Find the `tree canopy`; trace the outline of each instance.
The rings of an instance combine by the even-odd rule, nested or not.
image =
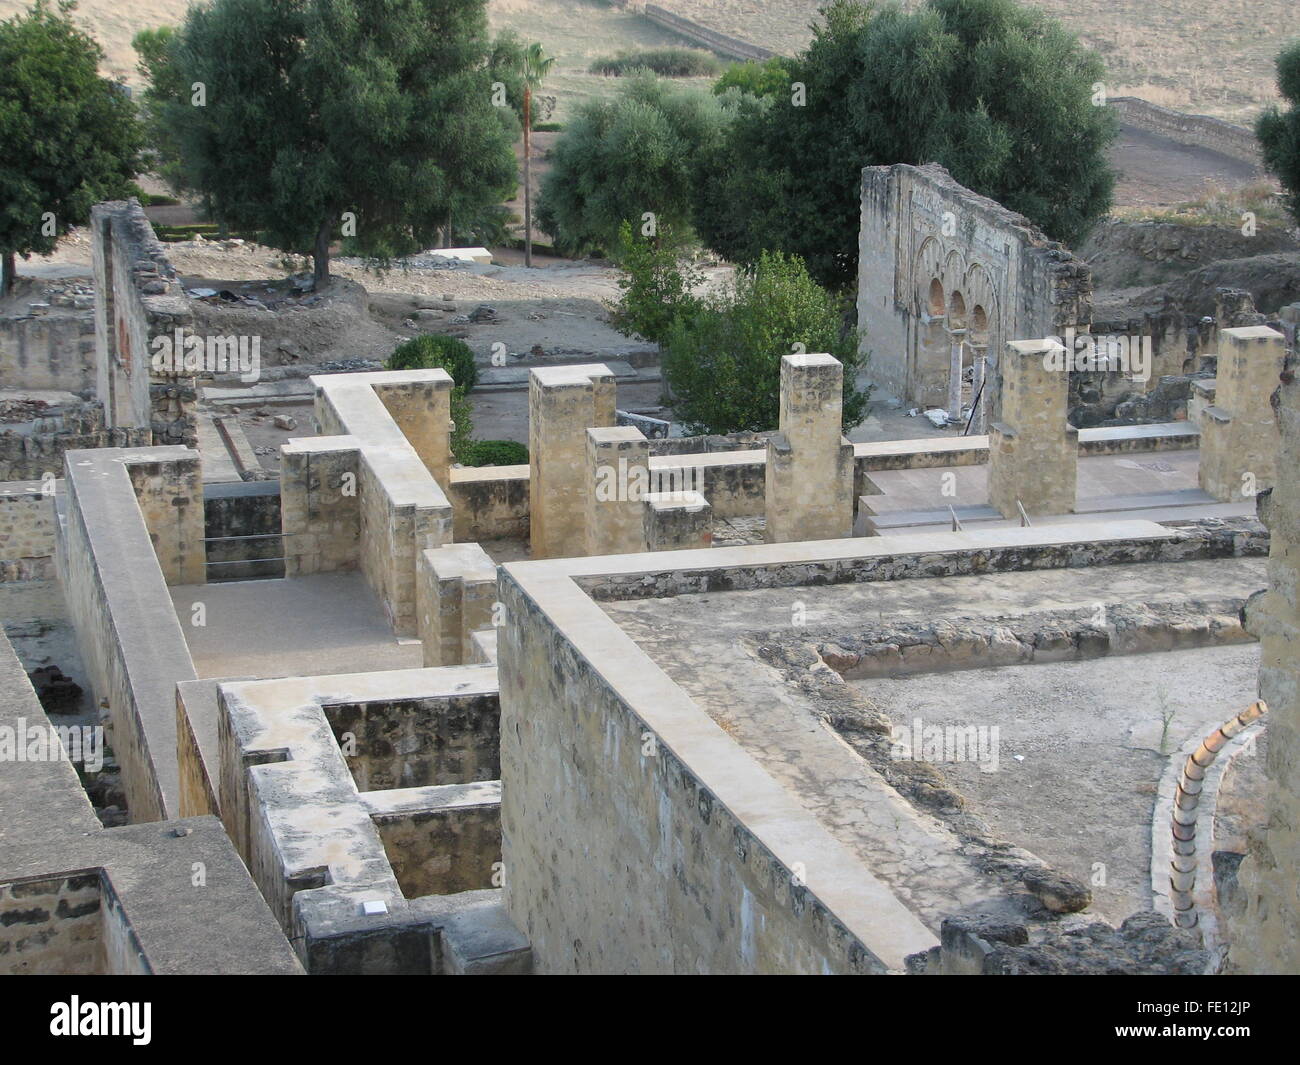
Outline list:
[[[726,136],[706,146],[694,223],[706,244],[734,261],[753,262],[762,250],[774,248],[801,255],[818,281],[838,286],[852,281],[856,262],[861,168],[867,165],[939,162],[957,181],[1023,214],[1057,240],[1076,242],[1109,207],[1113,178],[1105,154],[1117,127],[1099,95],[1104,73],[1101,61],[1051,18],[1009,0],[930,0],[912,13],[892,3],[879,9],[851,0],[836,0],[824,9],[810,46],[789,65],[790,91],[768,95],[769,106],[742,110]]]
[[[48,254],[71,225],[84,224],[95,201],[128,195],[139,164],[141,133],[133,105],[123,88],[98,75],[101,52],[96,42],[72,22],[73,3],[61,3],[53,8],[41,0],[25,13],[0,23],[0,257],[4,261],[0,289],[11,288],[15,255]]]
[[[1277,107],[1269,108],[1256,122],[1256,135],[1261,145],[1265,165],[1280,181],[1287,194],[1288,209],[1300,225],[1300,41],[1296,41],[1276,58],[1278,91],[1289,105],[1285,111]]]
[[[512,145],[519,126],[511,107],[494,106],[484,0],[394,0],[381,4],[357,0],[216,0],[208,7],[193,6],[166,55],[175,68],[164,85],[156,78],[151,88],[171,96],[162,108],[162,123],[178,145],[186,183],[204,194],[216,219],[239,229],[258,231],[273,246],[314,255],[317,280],[327,277],[329,246],[335,233],[348,238],[356,253],[387,258],[431,246],[441,229],[509,199],[518,180]]]

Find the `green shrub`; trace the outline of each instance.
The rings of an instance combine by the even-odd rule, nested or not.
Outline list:
[[[477,382],[477,369],[472,351],[464,341],[453,337],[441,335],[423,335],[411,339],[398,346],[387,361],[387,368],[391,370],[402,370],[442,368],[447,370],[456,386],[468,394]]]
[[[465,466],[477,467],[492,466],[525,465],[530,461],[527,447],[521,443],[505,440],[477,440],[471,441],[456,458]]]
[[[668,47],[659,49],[622,50],[612,57],[601,58],[592,63],[589,69],[589,73],[610,76],[623,76],[638,70],[649,70],[663,77],[694,77],[701,76],[716,77],[723,68],[721,61],[711,53],[703,50],[683,47]]]
[[[683,314],[693,312],[697,305],[691,290],[702,281],[702,275],[685,262],[669,227],[664,226],[658,239],[635,237],[631,224],[624,220],[619,231],[619,245],[614,257],[622,272],[617,283],[622,292],[620,300],[606,304],[613,327],[625,336],[637,335],[656,343],[662,343],[674,321]]]
[[[532,132],[561,132],[564,127],[562,122],[543,122],[532,125]]]
[[[730,88],[736,88],[747,94],[760,97],[781,95],[788,92],[791,80],[791,69],[793,61],[785,57],[775,56],[763,62],[753,60],[731,64],[714,84],[712,90],[715,95],[720,95]]]
[[[465,465],[471,465],[466,458],[475,443],[472,439],[473,429],[473,408],[465,388],[458,386],[453,388],[450,398],[450,416],[453,423],[450,439],[450,448],[454,460]]]
[[[831,354],[844,365],[843,425],[846,430],[860,423],[866,415],[869,393],[855,384],[864,359],[858,349],[859,331],[847,328],[836,297],[815,283],[800,258],[765,252],[753,266],[738,272],[733,289],[700,301],[694,312],[681,314],[671,325],[664,343],[663,372],[671,390],[673,412],[693,434],[774,430],[779,424],[780,368],[782,356],[798,352]]]

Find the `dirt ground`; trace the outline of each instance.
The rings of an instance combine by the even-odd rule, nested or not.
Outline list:
[[[1152,816],[1157,785],[1172,755],[1192,735],[1207,734],[1255,699],[1259,654],[1258,644],[1076,661],[856,682],[901,726],[920,718],[925,725],[999,727],[997,771],[988,773],[972,762],[944,762],[941,769],[997,834],[1033,852],[1058,869],[1093,885],[1093,911],[1116,923],[1137,910],[1149,908]]]

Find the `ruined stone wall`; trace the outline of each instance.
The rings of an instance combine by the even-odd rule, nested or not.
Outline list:
[[[1107,101],[1123,121],[1144,130],[1156,133],[1180,143],[1209,149],[1257,166],[1261,164],[1260,148],[1252,130],[1211,116],[1189,114],[1162,107],[1134,97],[1114,97]]]
[[[92,256],[95,280],[96,393],[105,408],[108,427],[150,428],[153,443],[196,446],[197,436],[194,409],[196,395],[193,377],[155,373],[151,363],[155,337],[174,338],[193,329],[192,309],[179,280],[137,200],[97,203],[91,211]]]
[[[55,531],[54,496],[46,492],[42,481],[0,482],[0,583],[12,581],[46,580],[54,577]]]
[[[1270,974],[1293,974],[1300,971],[1300,902],[1297,898],[1296,879],[1300,861],[1300,596],[1300,477],[1300,384],[1292,378],[1278,387],[1277,417],[1281,432],[1280,484],[1259,501],[1260,514],[1271,533],[1268,589],[1252,598],[1246,608],[1246,628],[1259,638],[1263,647],[1258,691],[1268,705],[1267,730],[1268,819],[1262,832],[1253,833],[1238,876],[1245,912],[1229,919],[1229,967],[1237,971]]]
[[[966,328],[968,341],[985,344],[992,371],[1007,341],[1063,335],[1068,326],[1086,327],[1091,321],[1092,286],[1088,267],[1022,217],[958,184],[939,165],[900,165],[863,168],[857,319],[866,332],[862,350],[871,354],[869,371],[874,381],[909,403],[945,407],[949,372],[949,327]],[[994,371],[985,389],[986,411],[995,419],[1000,388]],[[962,312],[953,312],[953,296],[960,292]]]
[[[64,408],[52,417],[39,419],[39,424],[32,423],[0,433],[0,480],[9,481],[36,479],[47,476],[58,476],[63,466],[64,455],[69,451],[110,447],[138,447],[150,445],[152,434],[149,428],[107,427],[103,406],[96,400],[70,408]]]
[[[42,315],[28,315],[0,318],[0,387],[16,389],[55,390],[92,395],[96,386],[95,348],[95,323],[93,313],[83,312]]]

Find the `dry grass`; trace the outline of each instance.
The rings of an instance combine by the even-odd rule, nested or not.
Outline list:
[[[1254,214],[1257,225],[1292,228],[1293,222],[1281,199],[1279,186],[1274,181],[1263,179],[1246,185],[1230,186],[1208,181],[1204,192],[1186,203],[1171,207],[1120,207],[1113,210],[1112,215],[1125,221],[1167,222],[1188,225],[1239,226],[1246,211]]]
[[[1135,95],[1166,106],[1247,122],[1265,105],[1275,100],[1273,59],[1285,42],[1300,35],[1300,5],[1293,0],[1204,0],[1194,5],[1184,0],[1109,0],[1104,4],[1081,4],[1076,0],[1034,0],[1034,5],[1054,15],[1103,56],[1111,73],[1110,95]],[[682,44],[682,40],[629,11],[594,0],[489,0],[489,17],[494,29],[511,27],[527,39],[538,40],[559,60],[547,89],[558,96],[561,121],[581,99],[611,92],[610,80],[587,72],[592,60],[625,48],[655,48]],[[728,33],[780,51],[794,52],[810,39],[808,27],[824,0],[658,0],[661,6]],[[106,50],[105,72],[138,85],[130,39],[140,29],[180,23],[190,0],[81,0],[76,16]],[[28,8],[29,0],[0,0],[0,19]]]

